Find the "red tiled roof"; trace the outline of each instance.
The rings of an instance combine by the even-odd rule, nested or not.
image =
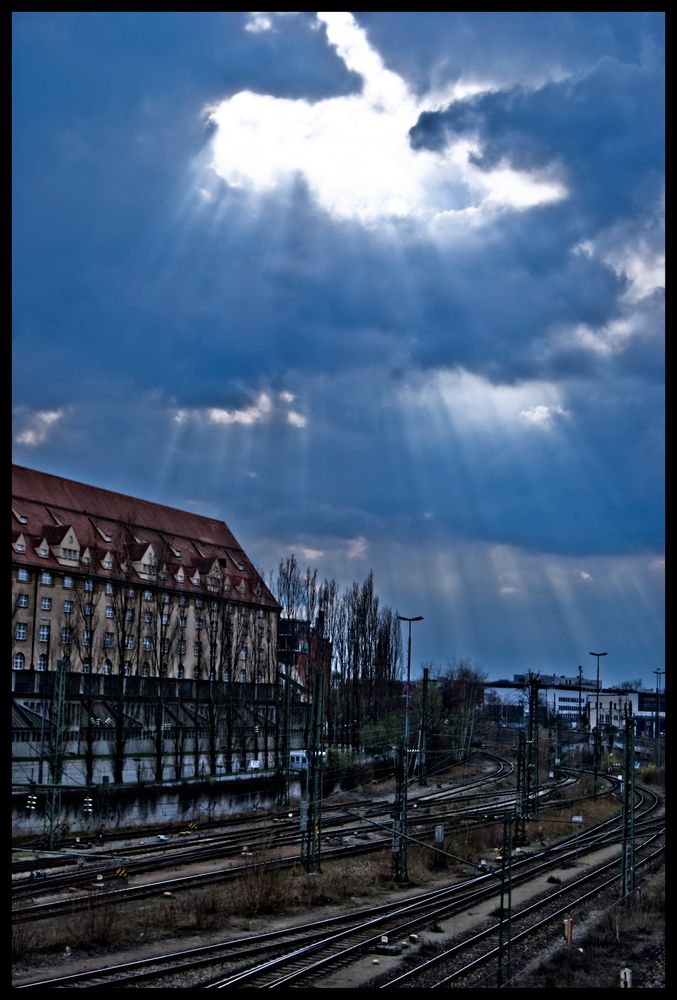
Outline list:
[[[173,573],[182,565],[187,578],[183,584],[167,580],[168,589],[193,591],[197,589],[188,581],[197,566],[206,574],[217,558],[224,574],[238,572],[253,586],[261,585],[260,603],[275,608],[279,606],[226,524],[215,519],[92,486],[24,467],[12,465],[12,532],[22,532],[27,536],[61,540],[69,527],[73,527],[83,552],[87,546],[98,555],[110,550],[119,553],[124,549],[142,553],[152,543],[157,557],[165,560]],[[18,563],[46,568],[59,565],[52,555],[41,559],[31,550],[14,558]],[[109,573],[98,567],[83,567],[83,572],[105,577],[118,575],[116,568]],[[181,552],[180,558],[168,553],[169,558],[162,558],[168,546]],[[63,523],[63,527],[56,527],[50,514],[52,510]],[[24,525],[19,523],[13,511],[29,519]],[[100,532],[107,534],[113,540],[107,548]]]

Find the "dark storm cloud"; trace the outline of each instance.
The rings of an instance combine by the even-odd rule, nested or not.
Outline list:
[[[644,211],[646,198],[653,192],[654,199],[660,195],[664,153],[663,113],[664,99],[661,65],[653,58],[644,65],[627,65],[606,57],[583,79],[550,83],[533,91],[519,86],[505,92],[482,94],[455,104],[444,111],[423,113],[410,134],[413,148],[440,149],[457,137],[478,138],[482,151],[474,160],[485,171],[505,160],[518,169],[533,170],[560,163],[573,201],[567,212],[585,211],[586,225],[592,230],[616,220],[620,214],[633,214]]]

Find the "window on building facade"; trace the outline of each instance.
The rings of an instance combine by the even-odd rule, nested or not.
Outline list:
[[[134,618],[134,611],[131,609],[127,609],[125,613],[125,620],[128,622],[133,620]]]
[[[62,548],[62,558],[70,560],[75,560],[78,558],[78,554],[77,550],[68,548]]]
[[[28,595],[24,594],[19,594],[17,600],[17,607],[25,608],[29,606],[29,599]]]
[[[181,606],[186,606],[187,604],[187,599],[186,595],[180,595],[178,599],[178,604]]]
[[[131,600],[135,599],[136,593],[135,588],[131,587],[127,587],[127,597]]]
[[[153,592],[149,590],[145,590],[143,593],[143,599],[146,601],[152,601],[153,599]]]
[[[169,595],[165,593],[166,594],[162,594],[161,599],[162,604],[169,604],[170,602],[170,597]]]
[[[106,659],[102,665],[101,670],[101,674],[108,675],[112,674],[112,665],[110,660]]]
[[[114,619],[114,610],[112,606],[107,606],[106,609],[105,615],[107,619]]]
[[[17,579],[24,582],[29,580],[29,574],[27,570],[23,568],[19,568],[17,571]]]
[[[199,641],[195,641],[194,644],[194,655],[199,658],[201,650],[201,645]]]
[[[240,683],[245,683],[246,677],[245,671],[241,670],[239,675],[239,679]]]
[[[242,662],[247,660],[247,651],[245,648],[241,649],[239,654],[239,658]]]
[[[88,659],[84,659],[82,663],[82,673],[87,674],[91,673],[91,661]]]
[[[72,635],[70,627],[64,627],[61,629],[60,640],[61,645],[70,645],[72,640]]]
[[[16,552],[19,553],[25,553],[26,549],[26,546],[24,542],[16,542],[15,547]]]
[[[125,660],[123,667],[123,672],[124,676],[130,676],[132,672],[132,662],[129,660]]]
[[[161,616],[161,623],[164,627],[165,626],[169,625],[170,617],[168,613],[163,613]]]
[[[144,651],[148,651],[152,650],[152,642],[151,638],[147,636],[143,636],[142,643],[142,647]]]
[[[104,635],[103,644],[105,648],[109,648],[113,647],[114,641],[114,634],[111,632],[106,632]]]
[[[13,670],[23,670],[25,663],[25,657],[23,653],[19,652],[15,656],[13,660]]]
[[[182,664],[179,664],[177,668],[177,677],[180,679],[184,678],[185,672],[184,668]]]
[[[71,600],[64,601],[63,609],[65,614],[69,614],[73,612],[74,606],[74,602]]]
[[[195,601],[195,607],[197,608],[201,608],[204,606],[204,602],[202,598],[196,596]]]
[[[153,624],[154,618],[152,612],[148,611],[144,611],[143,616],[143,622],[146,624]]]
[[[45,558],[47,557],[49,553],[48,549],[43,546],[39,548],[38,553],[40,557]]]
[[[161,651],[165,654],[169,652],[169,645],[170,647],[169,639],[166,638],[162,640],[161,647]]]
[[[84,579],[84,590],[87,592],[93,592],[94,588],[94,582],[90,579]]]
[[[195,624],[195,626],[196,630],[201,631],[204,626],[204,620],[201,618],[197,618]]]
[[[150,675],[150,668],[148,664],[144,662],[141,669],[141,676],[144,677],[149,677]]]
[[[112,582],[108,581],[105,585],[105,594],[109,596],[113,594],[114,590]]]
[[[41,584],[46,585],[52,585],[52,577],[51,573],[45,571],[45,572],[41,573],[40,580]]]
[[[87,646],[91,645],[91,634],[92,636],[91,630],[87,629],[83,629],[82,641],[83,645]]]
[[[25,640],[27,637],[27,623],[17,623],[15,630],[15,638],[18,640]]]
[[[85,616],[90,616],[92,615],[94,610],[93,605],[92,603],[86,603],[83,610]]]
[[[38,656],[37,669],[39,671],[46,671],[48,664],[47,654],[43,653]]]
[[[125,638],[125,649],[134,649],[134,636],[130,633],[126,633]]]
[[[52,597],[41,597],[41,610],[50,611],[52,607]]]
[[[179,625],[182,629],[187,627],[187,615],[183,614],[179,616]]]
[[[64,576],[63,581],[63,587],[66,589],[72,589],[74,585],[73,577],[69,576]]]
[[[184,640],[179,640],[178,643],[178,654],[181,655],[185,655],[186,651],[186,641]]]

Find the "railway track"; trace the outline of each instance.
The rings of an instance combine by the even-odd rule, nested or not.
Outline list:
[[[167,986],[202,986],[206,977],[211,988],[239,988],[245,986],[268,988],[305,982],[376,947],[383,936],[398,937],[438,922],[488,899],[497,898],[499,873],[490,872],[436,891],[418,894],[404,903],[394,902],[318,922],[314,921],[285,929],[283,938],[273,932],[133,963],[92,971],[87,974],[15,985],[19,988],[114,985],[120,987],[152,982]],[[556,868],[561,869],[586,855],[618,842],[620,832],[618,822],[606,821],[579,837],[575,847],[573,838],[511,865],[512,887],[531,882]],[[636,834],[649,844],[659,835],[651,829],[659,802],[657,795],[645,792],[637,810]],[[619,878],[611,869],[619,862],[615,859],[585,877],[597,878],[596,887],[584,889],[581,878],[574,879],[576,886],[565,886],[550,895],[570,894],[565,906],[573,906],[571,891],[599,892],[606,879],[610,884]],[[214,965],[221,970],[218,980],[213,975]],[[484,939],[489,940],[493,931],[487,929]],[[459,960],[459,950],[453,958]]]

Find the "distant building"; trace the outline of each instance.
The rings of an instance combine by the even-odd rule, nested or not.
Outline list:
[[[594,729],[597,724],[597,713],[599,709],[600,726],[623,727],[626,709],[635,721],[635,734],[655,737],[657,721],[660,732],[664,732],[665,712],[664,691],[658,695],[659,706],[658,717],[656,711],[656,692],[621,688],[600,688],[597,693],[596,680],[575,676],[534,674],[538,681],[539,701],[552,715],[557,715],[578,729],[580,719],[584,728]],[[484,685],[485,712],[500,722],[518,722],[528,711],[527,674],[517,674],[510,680],[487,681]]]

